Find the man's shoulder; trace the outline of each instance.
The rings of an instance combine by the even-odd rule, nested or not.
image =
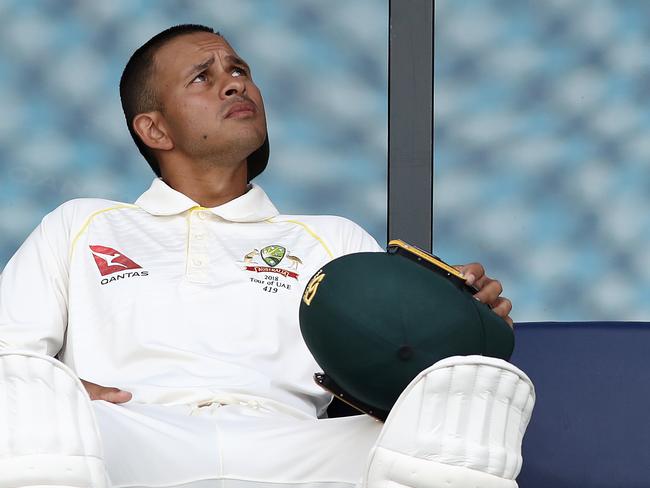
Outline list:
[[[332,215],[296,215],[280,214],[272,219],[273,222],[287,222],[310,227],[319,230],[323,232],[346,233],[359,231],[363,231],[363,228],[350,219],[344,217]]]
[[[281,214],[271,220],[274,222],[289,222],[303,226],[307,231],[312,233],[318,238],[322,238],[333,246],[332,253],[334,256],[346,254],[351,252],[372,251],[380,251],[382,250],[372,236],[359,225],[353,221],[345,217],[330,215],[287,215]]]
[[[65,202],[46,215],[43,220],[43,225],[51,229],[57,229],[70,231],[83,225],[91,218],[101,213],[119,209],[139,208],[136,205],[122,202],[99,198],[76,198]]]
[[[114,209],[129,208],[139,208],[134,204],[99,198],[77,198],[66,201],[50,213],[50,215],[59,215],[63,217],[67,217],[82,218],[86,216],[90,216],[98,212],[109,211]]]
[[[339,226],[352,225],[354,226],[358,225],[348,218],[332,215],[304,215],[280,214],[272,219],[275,221],[285,221],[289,222],[294,221],[309,223],[316,225],[326,225]]]

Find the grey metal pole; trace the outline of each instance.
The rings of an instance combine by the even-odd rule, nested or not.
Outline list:
[[[388,239],[400,239],[426,250],[432,250],[433,208],[433,54],[434,0],[389,0],[389,91],[388,191]]]

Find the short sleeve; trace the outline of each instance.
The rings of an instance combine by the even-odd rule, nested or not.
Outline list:
[[[62,348],[67,323],[69,226],[66,217],[66,208],[62,206],[45,217],[41,223],[30,235],[7,264],[0,277],[0,348],[19,348],[53,356]]]

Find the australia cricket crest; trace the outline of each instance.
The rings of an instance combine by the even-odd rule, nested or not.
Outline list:
[[[261,249],[260,255],[263,261],[270,266],[274,267],[280,263],[285,256],[286,250],[283,246],[275,245],[270,245]]]
[[[272,244],[259,249],[255,248],[243,256],[244,270],[259,273],[273,273],[298,280],[298,270],[299,266],[303,264],[299,257],[291,254],[285,247],[277,244]]]

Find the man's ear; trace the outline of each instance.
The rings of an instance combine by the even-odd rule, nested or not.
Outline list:
[[[133,118],[133,127],[136,132],[144,143],[149,147],[153,149],[166,150],[170,150],[174,148],[174,144],[169,134],[163,117],[161,113],[156,111],[138,114]]]

